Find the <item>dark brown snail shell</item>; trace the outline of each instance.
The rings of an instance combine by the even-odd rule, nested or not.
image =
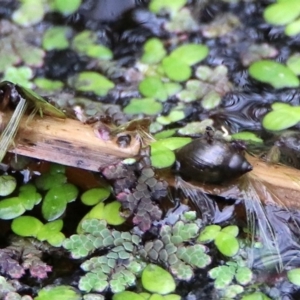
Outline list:
[[[236,178],[252,170],[252,167],[243,155],[243,151],[235,144],[226,141],[221,139],[217,139],[209,140],[205,138],[200,138],[193,141],[180,149],[176,152],[177,166],[177,171],[182,178],[186,180],[191,180],[206,183],[219,184]]]

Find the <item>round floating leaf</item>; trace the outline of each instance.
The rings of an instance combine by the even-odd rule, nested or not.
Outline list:
[[[157,294],[152,294],[150,298],[148,299],[151,300],[163,300],[166,298],[164,296]]]
[[[239,244],[237,239],[233,236],[232,235],[225,232],[220,232],[216,237],[214,241],[215,244],[219,251],[224,255],[230,257],[236,255],[239,250]]]
[[[263,143],[263,140],[255,135],[254,133],[245,131],[243,132],[236,133],[232,135],[232,139],[237,140],[241,140],[253,142],[258,143]]]
[[[105,205],[103,213],[108,224],[113,225],[120,225],[122,224],[127,220],[121,216],[120,217],[120,213],[121,203],[117,201],[114,201],[110,203]]]
[[[179,110],[175,109],[170,112],[169,115],[165,116],[161,116],[157,117],[156,121],[163,125],[167,125],[174,122],[177,122],[185,118],[185,114],[184,111]]]
[[[12,193],[15,189],[17,184],[16,180],[13,176],[7,175],[4,175],[0,176],[0,196],[6,196]]]
[[[95,58],[103,60],[109,60],[113,58],[113,54],[111,50],[108,48],[102,45],[92,45],[87,48],[86,53],[89,56],[93,58]]]
[[[55,9],[65,15],[69,15],[77,11],[80,6],[82,1],[80,0],[54,0]]]
[[[41,241],[49,240],[48,239],[49,237],[61,231],[63,227],[63,221],[61,220],[55,220],[44,225],[38,232],[36,237]]]
[[[38,233],[43,226],[42,222],[36,218],[31,216],[22,216],[13,220],[11,227],[12,231],[19,236],[28,237],[33,236],[31,237],[36,237]]]
[[[175,156],[174,152],[163,146],[159,146],[151,145],[151,155],[150,157],[151,161],[151,165],[156,168],[161,169],[159,168],[164,168],[172,166],[175,162]]]
[[[294,73],[295,74],[299,76],[300,74],[300,53],[296,53],[289,57],[286,63],[289,69],[291,69]]]
[[[300,19],[297,20],[287,25],[285,29],[285,34],[289,36],[294,36],[300,33]]]
[[[176,287],[175,281],[174,280],[170,273],[158,266],[153,264],[150,264],[143,270],[141,278],[143,287],[147,290],[153,293],[156,293],[164,295],[164,294],[168,294],[174,291]]]
[[[208,225],[210,226],[206,226],[203,231],[202,231],[197,239],[198,242],[210,242],[214,240],[219,233],[221,229],[221,226],[217,225]]]
[[[22,200],[17,197],[14,197],[6,199],[0,201],[0,219],[9,220],[9,219],[13,219],[21,215],[25,212],[26,209],[24,207],[22,203]]]
[[[127,114],[141,114],[141,113],[149,115],[155,115],[161,112],[163,108],[162,104],[156,101],[155,99],[151,98],[144,98],[140,99],[138,98],[133,98],[132,100],[131,98],[129,105],[128,105],[124,108],[124,112]]]
[[[181,296],[174,294],[168,294],[170,295],[165,295],[163,299],[166,300],[181,300],[182,299]]]
[[[188,80],[191,77],[192,71],[188,64],[185,63],[175,57],[176,58],[169,56],[163,59],[162,63],[162,67],[167,76],[172,80],[180,82]]]
[[[297,0],[290,0],[288,1],[281,1],[268,6],[264,11],[264,17],[267,22],[274,25],[285,25],[291,22],[297,18],[300,14],[300,2]]]
[[[289,280],[289,281],[298,286],[300,286],[300,268],[296,268],[291,270],[290,269],[287,273],[287,276]]]
[[[259,81],[270,84],[275,88],[294,87],[299,87],[299,80],[295,74],[288,68],[282,64],[269,60],[260,60],[250,65],[249,70],[249,74],[254,78]]]
[[[186,145],[192,141],[193,140],[189,137],[172,137],[168,138],[162,139],[161,140],[154,142],[151,145],[151,147],[163,147],[167,148],[172,151],[180,148]]]
[[[82,299],[81,294],[78,293],[76,289],[70,286],[62,285],[58,286],[48,286],[42,289],[38,292],[38,296],[33,299],[37,300],[80,300]]]
[[[175,60],[180,61],[185,64],[189,66],[191,66],[201,61],[205,58],[206,58],[209,52],[209,51],[208,47],[204,45],[194,44],[186,44],[177,48],[173,51],[171,52],[170,57]]]
[[[34,81],[35,84],[38,88],[49,91],[55,91],[61,89],[63,86],[64,85],[63,82],[56,80],[51,80],[44,78],[36,78]]]
[[[114,294],[112,299],[115,300],[145,300],[145,298],[140,295],[133,292],[127,291],[125,291],[120,293]]]
[[[260,292],[255,292],[257,293],[251,293],[253,294],[246,295],[241,298],[241,300],[270,300],[272,299],[268,297],[264,294]]]
[[[155,76],[150,76],[152,77],[146,77],[139,85],[139,90],[142,95],[146,97],[154,98],[158,100],[163,101],[167,100],[168,96],[163,83],[160,78]]]
[[[84,192],[81,196],[81,200],[85,205],[89,205],[90,206],[95,205],[101,201],[102,201],[106,200],[109,196],[110,194],[110,190],[106,188],[94,188]]]
[[[32,88],[32,84],[29,80],[33,77],[33,73],[32,69],[26,66],[22,66],[17,68],[15,67],[8,67],[5,72],[4,74],[4,78],[1,80],[6,80],[12,82],[18,83],[18,85],[19,85],[26,88]]]
[[[215,108],[220,104],[221,100],[221,95],[214,91],[212,91],[210,92],[204,96],[201,102],[202,107],[207,110],[211,110]]]
[[[300,107],[295,107],[288,104],[282,103],[275,103],[272,105],[273,111],[267,113],[263,119],[262,124],[265,129],[270,130],[277,131],[281,130],[286,129],[295,125],[300,121]]]
[[[236,237],[237,236],[239,232],[239,228],[235,225],[232,225],[228,226],[225,227],[220,231],[225,232],[233,236],[234,237]]]
[[[55,247],[59,247],[62,246],[63,243],[65,239],[66,238],[64,234],[60,232],[55,232],[57,233],[50,233],[47,239],[47,242],[51,245]]]
[[[42,197],[38,192],[37,194],[36,187],[32,184],[27,184],[20,187],[19,199],[22,200],[22,204],[26,210],[30,210],[34,208],[33,207],[41,202],[42,198]]]
[[[77,198],[78,192],[78,191],[77,187],[71,184],[64,184],[64,185],[50,189],[47,193],[43,201],[42,208],[42,213],[44,218],[49,221],[55,220],[63,214],[66,208],[67,203],[73,201]]]
[[[47,173],[43,174],[35,180],[35,184],[39,190],[48,190],[52,188],[58,187],[67,182],[67,178],[64,174],[58,173],[56,174]]]
[[[236,272],[235,276],[238,283],[244,285],[248,284],[252,279],[253,275],[252,270],[247,267],[239,267]]]
[[[157,38],[150,38],[144,45],[144,53],[141,59],[142,62],[148,64],[156,64],[160,62],[166,54],[166,51],[163,44],[161,40]]]
[[[70,29],[69,27],[61,26],[55,26],[50,28],[45,32],[45,33],[43,37],[42,45],[44,49],[49,51],[55,49],[60,50],[65,49],[69,47],[69,43],[67,37],[70,33]]]
[[[104,76],[98,73],[90,71],[85,71],[87,72],[82,72],[77,76],[73,79],[73,84],[76,89],[80,91],[87,92],[94,92],[96,95],[101,96],[106,96],[110,89],[111,89],[115,86],[113,82],[109,80]]]
[[[160,11],[165,10],[169,11],[173,13],[177,12],[179,10],[186,4],[187,0],[163,0],[165,1],[157,0],[152,0],[149,5],[149,9],[153,12],[155,13],[159,13]]]

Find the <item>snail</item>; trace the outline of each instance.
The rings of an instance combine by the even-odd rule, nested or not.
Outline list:
[[[243,145],[237,142],[228,142],[220,138],[214,138],[211,133],[212,129],[208,126],[205,136],[194,140],[180,149],[175,153],[177,162],[176,165],[176,172],[185,180],[190,180],[212,184],[218,184],[235,179],[252,170],[252,166],[243,155],[244,149]]]

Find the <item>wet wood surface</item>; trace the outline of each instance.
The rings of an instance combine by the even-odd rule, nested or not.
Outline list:
[[[27,115],[22,118],[18,131],[13,143],[9,149],[9,152],[35,158],[93,171],[97,171],[104,167],[117,162],[125,158],[136,156],[139,152],[140,148],[140,144],[133,132],[129,133],[132,137],[130,146],[126,148],[121,148],[117,145],[116,140],[104,141],[95,136],[93,125],[84,124],[79,121],[71,119],[62,119],[45,116],[43,118],[37,115],[32,120],[28,120]],[[12,114],[5,113],[2,123],[2,128],[6,125]]]

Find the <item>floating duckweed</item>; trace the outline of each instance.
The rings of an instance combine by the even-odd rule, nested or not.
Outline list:
[[[69,15],[77,11],[80,6],[82,1],[80,0],[54,0],[54,9],[65,15]]]
[[[155,76],[150,76],[152,77],[147,77],[142,81],[140,82],[139,86],[139,90],[143,96],[151,98],[154,98],[161,101],[166,101],[168,97],[165,87],[163,83],[160,78]]]
[[[157,38],[152,38],[148,40],[147,41],[144,45],[143,50],[144,48],[144,52],[141,58],[141,60],[143,63],[150,64],[156,64],[160,62],[165,56],[166,55],[166,51],[163,44],[161,40]]]
[[[187,64],[173,57],[168,56],[163,59],[162,63],[162,67],[167,76],[172,80],[180,82],[188,80],[191,77],[192,71],[191,67],[187,65]]]
[[[296,269],[289,270],[287,273],[287,277],[289,280],[289,281],[298,286],[300,286],[300,268],[294,268]]]
[[[270,300],[272,299],[268,297],[264,294],[260,292],[254,292],[256,293],[249,294],[242,297],[241,300]]]
[[[81,201],[86,205],[94,205],[101,201],[102,201],[106,200],[109,196],[110,194],[110,190],[106,188],[94,188],[84,192],[81,196]]]
[[[274,103],[272,106],[273,111],[267,113],[263,119],[262,124],[265,129],[270,130],[277,131],[281,130],[286,129],[295,125],[300,121],[300,107],[291,106],[291,105],[284,103]]]
[[[289,57],[286,63],[288,68],[291,70],[298,76],[300,75],[300,53],[295,53]]]
[[[31,88],[34,86],[33,85],[30,81],[30,80],[33,76],[33,72],[32,69],[26,66],[23,66],[19,67],[8,67],[5,72],[3,80],[6,80],[15,83],[19,83],[17,84],[26,88]]]
[[[228,233],[221,231],[216,237],[214,241],[215,244],[219,251],[224,255],[230,257],[236,255],[239,250],[239,245],[238,241],[235,236],[232,235]]]
[[[67,300],[65,299],[74,300],[78,300],[82,299],[81,294],[74,288],[70,286],[64,285],[60,285],[58,286],[48,286],[43,288],[38,292],[38,296],[33,299],[38,300],[49,300],[53,299],[60,300]]]
[[[219,105],[221,101],[221,97],[217,92],[213,91],[210,92],[204,96],[201,102],[202,107],[207,110],[211,110],[215,108]]]
[[[177,108],[171,111],[170,111],[169,115],[165,116],[160,116],[156,118],[156,121],[161,124],[163,125],[167,125],[172,123],[177,122],[184,119],[185,118],[185,114],[184,111],[180,110]]]
[[[246,131],[242,132],[236,133],[231,136],[233,140],[241,140],[248,141],[256,143],[263,143],[263,140],[260,138],[255,134],[251,132]]]
[[[146,299],[142,296],[136,293],[128,291],[122,291],[124,292],[114,294],[112,299],[115,300],[144,300]]]
[[[295,74],[288,68],[282,64],[269,60],[260,60],[250,65],[249,70],[249,74],[254,78],[259,81],[270,84],[275,88],[295,87],[299,87],[299,80]]]
[[[90,71],[85,71],[87,72],[82,72],[80,73],[71,80],[71,84],[79,91],[86,92],[93,92],[97,95],[100,96],[104,96],[115,86],[113,82],[109,80],[104,76],[98,73]]]
[[[151,0],[150,5],[149,3],[149,8],[152,12],[157,13],[161,12],[161,11],[165,10],[174,14],[175,13],[178,11],[186,4],[187,0]]]
[[[0,196],[6,196],[12,193],[15,189],[17,184],[16,180],[13,176],[7,175],[4,175],[0,176]]]
[[[54,91],[59,90],[64,86],[63,82],[56,80],[52,80],[44,78],[38,78],[34,79],[34,84],[39,88],[46,91]]]
[[[12,224],[11,225],[12,231],[19,236],[28,237],[33,236],[31,237],[36,237],[38,232],[39,232],[43,225],[41,221],[34,217],[30,216],[22,216],[13,220]]]
[[[87,49],[86,54],[90,57],[99,59],[104,60],[109,60],[113,58],[113,55],[112,51],[108,48],[102,45],[92,45]]]
[[[138,98],[134,98],[132,99],[131,99],[129,104],[124,108],[124,112],[127,114],[138,114],[155,115],[161,112],[163,108],[162,104],[156,101],[155,99],[151,98],[144,98],[140,99]]]
[[[69,47],[69,42],[67,38],[70,33],[70,28],[65,26],[56,26],[48,29],[44,34],[42,44],[44,49],[49,51],[54,49],[59,50],[65,49]]]

